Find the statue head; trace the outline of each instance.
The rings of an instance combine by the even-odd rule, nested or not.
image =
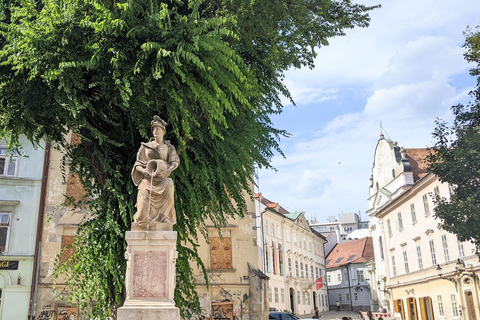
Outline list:
[[[166,131],[166,127],[167,123],[157,115],[154,115],[153,120],[151,122],[151,126],[152,132],[155,127],[160,127],[165,131]]]

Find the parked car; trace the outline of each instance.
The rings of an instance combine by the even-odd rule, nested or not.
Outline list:
[[[300,319],[297,316],[287,313],[283,312],[270,312],[269,315],[269,320],[296,320]],[[300,320],[316,320],[314,319],[302,319]]]

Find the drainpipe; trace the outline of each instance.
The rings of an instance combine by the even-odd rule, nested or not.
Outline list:
[[[350,299],[349,298],[350,304],[350,311],[353,311],[352,302],[351,285],[350,280],[349,265],[351,264],[347,264],[346,266],[347,274],[348,284]]]
[[[34,258],[34,264],[32,278],[32,283],[30,297],[30,319],[33,320],[35,317],[35,311],[37,294],[38,278],[40,259],[41,243],[43,228],[45,208],[46,191],[48,174],[49,163],[50,153],[50,145],[48,142],[45,146],[45,151],[44,158],[42,179],[41,188],[40,201],[38,213],[37,226],[35,247]]]

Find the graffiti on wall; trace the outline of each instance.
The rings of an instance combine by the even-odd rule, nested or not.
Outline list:
[[[44,305],[37,319],[38,320],[50,320],[54,319],[55,314],[55,310],[53,309],[51,305]]]
[[[78,308],[68,307],[57,307],[57,316],[56,320],[78,320],[79,316],[79,313]]]
[[[220,302],[216,303],[212,303],[212,311],[213,319],[224,320],[233,320],[233,303],[231,302]]]

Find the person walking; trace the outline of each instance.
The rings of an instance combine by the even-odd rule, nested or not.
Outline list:
[[[336,302],[337,312],[340,311],[340,304],[338,300]]]
[[[320,319],[320,312],[317,306],[316,308],[315,306],[314,311],[314,319]]]

